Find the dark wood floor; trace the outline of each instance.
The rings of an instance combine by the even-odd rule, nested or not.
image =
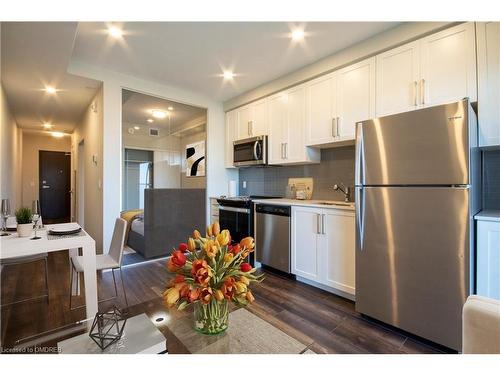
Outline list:
[[[256,301],[247,309],[306,345],[315,353],[441,353],[443,349],[363,317],[354,311],[354,303],[342,298],[288,278],[266,271],[266,278],[262,284],[255,286],[253,290]],[[1,340],[3,348],[11,348],[19,344],[20,340],[63,327],[84,318],[84,309],[69,311],[69,269],[67,251],[49,254],[49,270],[50,304],[44,299],[2,308],[1,313]],[[163,306],[160,296],[166,282],[170,277],[166,271],[162,261],[126,267],[123,271],[131,313],[135,314],[145,312],[151,317],[161,314],[175,318],[180,313],[167,311]],[[2,304],[44,293],[44,269],[43,262],[24,265],[3,267],[1,278]],[[111,273],[105,273],[99,276],[99,298],[111,297],[114,293]],[[169,333],[168,329],[160,324],[159,328],[167,336],[170,353],[183,352],[182,348]],[[124,306],[124,300],[119,283],[119,294],[118,305]],[[85,303],[83,296],[72,300],[76,305]],[[106,302],[102,307],[114,302]]]

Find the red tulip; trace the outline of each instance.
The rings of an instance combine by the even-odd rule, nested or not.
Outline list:
[[[174,265],[178,267],[182,267],[185,265],[186,261],[186,257],[183,252],[179,250],[176,250],[172,252],[171,260]]]
[[[185,276],[180,274],[177,274],[174,279],[173,282],[175,284],[184,283],[185,281]]]
[[[248,263],[242,263],[240,266],[240,270],[243,272],[248,272],[252,270],[252,266]]]
[[[180,243],[178,249],[182,252],[187,252],[188,250],[188,245],[185,243]]]
[[[229,246],[229,250],[233,255],[237,255],[241,250],[241,248],[239,244],[234,244],[236,245],[231,245]]]

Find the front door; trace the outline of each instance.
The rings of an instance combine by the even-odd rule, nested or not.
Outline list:
[[[70,221],[70,205],[71,201],[70,192],[70,178],[71,154],[65,152],[43,151],[39,151],[39,193],[41,209],[41,213],[44,223],[66,222]]]

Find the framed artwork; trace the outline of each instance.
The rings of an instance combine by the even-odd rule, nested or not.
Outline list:
[[[186,145],[186,177],[198,177],[205,176],[205,141],[201,141],[199,142]]]

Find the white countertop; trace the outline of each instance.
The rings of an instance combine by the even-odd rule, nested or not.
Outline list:
[[[349,206],[345,206],[345,201],[319,200],[304,200],[292,199],[280,198],[278,199],[261,199],[251,200],[255,203],[260,203],[277,205],[292,206],[299,206],[310,207],[325,208],[346,210],[351,211],[355,210],[354,202],[349,202]],[[323,202],[329,204],[320,204]]]
[[[474,216],[476,220],[487,221],[496,221],[500,222],[500,210],[483,210]]]

